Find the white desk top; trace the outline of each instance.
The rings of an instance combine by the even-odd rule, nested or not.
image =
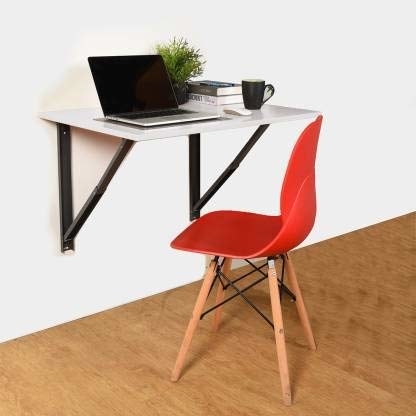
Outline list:
[[[186,103],[182,108],[190,109],[198,111],[211,112],[217,112],[223,115],[221,119],[175,124],[156,127],[142,127],[95,119],[103,117],[101,109],[93,108],[73,109],[39,113],[39,117],[46,120],[118,137],[138,141],[142,141],[181,136],[198,133],[231,129],[296,120],[314,118],[321,114],[317,111],[269,105],[265,105],[259,110],[254,110],[250,116],[236,116],[223,113],[223,108],[228,106],[214,106]],[[227,107],[236,107],[236,105],[230,105]]]

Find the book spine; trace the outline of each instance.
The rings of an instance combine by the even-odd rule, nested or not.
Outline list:
[[[241,94],[242,90],[241,86],[229,87],[221,87],[223,88],[216,87],[212,87],[204,85],[192,84],[188,84],[188,89],[190,93],[207,95],[212,96],[219,96],[230,95]]]
[[[236,86],[234,87],[228,87],[218,88],[217,90],[217,94],[218,96],[231,95],[235,95],[242,94],[242,87],[240,86]]]
[[[207,95],[202,94],[188,93],[188,98],[189,100],[198,102],[203,104],[218,105],[241,103],[243,100],[241,95],[221,96],[219,97]]]
[[[200,103],[213,105],[217,105],[217,97],[208,95],[198,94],[192,93],[188,93],[188,99],[192,101],[195,101]]]

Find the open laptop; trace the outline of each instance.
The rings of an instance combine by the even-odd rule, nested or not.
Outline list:
[[[221,116],[217,114],[192,111],[179,108],[163,59],[160,55],[139,55],[135,56],[111,56],[89,57],[88,60],[105,119],[143,126],[156,126],[160,125],[218,118]]]

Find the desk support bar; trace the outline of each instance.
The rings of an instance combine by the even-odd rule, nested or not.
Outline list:
[[[200,217],[200,210],[193,209],[200,198],[200,134],[189,134],[189,184],[190,206],[190,221]]]
[[[99,182],[73,221],[72,195],[71,162],[70,129],[69,126],[58,124],[58,144],[59,166],[60,188],[60,204],[61,226],[61,251],[63,252],[74,249],[74,239],[93,210],[101,198],[116,172],[135,142],[127,139],[123,139]]]
[[[189,135],[189,144],[190,190],[190,202],[191,206],[190,219],[191,221],[200,217],[200,211],[202,208],[212,197],[235,171],[246,156],[270,125],[266,124],[264,125],[260,125],[242,149],[227,168],[223,172],[209,189],[204,194],[201,198],[199,198],[200,188],[200,139],[199,135]],[[197,140],[192,136],[198,136]]]
[[[61,251],[74,250],[74,241],[64,241],[64,234],[73,221],[73,209],[72,186],[71,148],[71,141],[70,128],[68,125],[57,123],[57,136],[58,140],[57,144],[58,152],[58,164],[59,186],[60,225],[61,245]]]

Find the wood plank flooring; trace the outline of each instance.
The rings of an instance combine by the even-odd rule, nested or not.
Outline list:
[[[226,305],[219,331],[212,332],[212,315],[207,316],[199,325],[186,361],[182,378],[176,383],[170,382],[170,374],[201,282],[192,284],[0,345],[0,416],[154,416],[291,415],[295,416],[358,415],[416,415],[416,217],[414,213],[295,251],[292,257],[311,320],[318,348],[316,352],[309,351],[294,305],[284,296],[283,311],[294,405],[285,407],[282,402],[274,340],[272,329],[239,299]],[[270,314],[267,279],[247,294],[263,310]]]

